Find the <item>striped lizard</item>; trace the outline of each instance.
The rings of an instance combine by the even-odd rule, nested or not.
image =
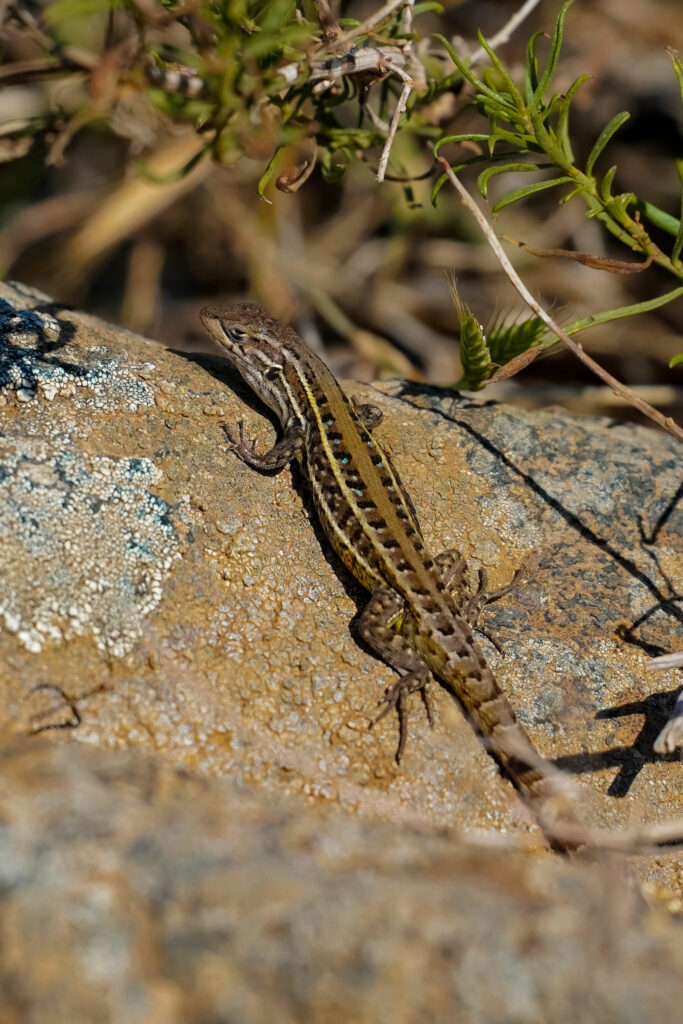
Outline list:
[[[390,458],[373,435],[384,414],[376,407],[350,401],[324,362],[303,343],[294,330],[272,318],[257,305],[241,304],[229,306],[208,306],[201,311],[202,324],[256,394],[276,413],[284,433],[266,454],[257,454],[255,441],[247,439],[244,421],[239,422],[237,438],[225,427],[229,445],[244,462],[260,471],[277,472],[296,459],[307,479],[323,529],[343,563],[372,595],[357,621],[360,635],[372,650],[401,675],[385,692],[381,717],[395,707],[399,716],[398,761],[403,753],[406,734],[406,698],[418,691],[424,698],[430,722],[432,717],[428,688],[435,676],[456,696],[489,749],[543,824],[545,806],[556,790],[558,772],[537,753],[496,680],[473,635],[473,618],[483,603],[497,595],[471,597],[464,581],[464,561],[457,551],[447,551],[434,558],[427,552],[414,506]],[[565,849],[572,845],[554,842],[555,848]]]

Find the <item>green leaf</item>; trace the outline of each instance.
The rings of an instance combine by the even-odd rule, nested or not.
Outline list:
[[[413,18],[423,13],[431,11],[441,14],[444,10],[443,5],[435,0],[420,0],[422,1],[415,4],[413,10]]]
[[[590,153],[586,163],[585,173],[590,176],[597,160],[612,137],[616,132],[630,117],[629,112],[625,111],[614,116],[603,129],[593,147]]]
[[[668,51],[672,59],[673,67],[678,81],[682,103],[683,101],[683,63],[677,51],[672,50]]]
[[[568,125],[570,106],[575,94],[582,85],[592,77],[588,74],[583,74],[576,79],[567,91],[564,96],[558,98],[558,117],[556,130],[558,138],[567,157],[572,163],[574,159],[568,129]]]
[[[477,178],[477,188],[484,199],[488,198],[487,194],[488,182],[491,177],[504,173],[537,171],[542,168],[535,164],[521,163],[512,163],[499,166],[487,167]]]
[[[466,141],[487,141],[489,137],[487,134],[475,133],[465,133],[463,134],[447,136],[439,140],[434,147],[434,156],[438,158],[439,149],[444,145],[452,143],[460,143]]]
[[[511,97],[512,103],[521,114],[524,110],[524,101],[516,85],[511,77],[507,68],[487,42],[481,31],[478,31],[478,40],[481,46],[489,57],[492,64],[503,80]]]
[[[257,184],[257,194],[260,199],[264,197],[265,190],[274,173],[281,153],[284,147],[281,145],[277,146]]]
[[[496,213],[507,206],[524,198],[535,193],[551,188],[557,185],[571,182],[574,180],[566,175],[561,177],[534,183],[534,184],[521,188],[500,199],[492,208],[492,212]]]
[[[526,64],[525,89],[527,104],[530,108],[538,88],[538,73],[537,61],[535,53],[536,40],[544,34],[541,30],[533,33],[528,42],[526,52]]]
[[[432,206],[436,207],[436,200],[439,193],[449,179],[448,174],[444,172],[435,182],[431,190],[430,198]]]
[[[329,183],[335,183],[341,180],[347,170],[347,165],[340,150],[332,153],[330,149],[326,147],[319,147],[318,152],[319,165],[323,179]]]
[[[439,41],[446,49],[450,58],[462,76],[466,78],[478,93],[486,96],[495,103],[498,102],[499,97],[495,91],[489,87],[470,70],[466,63],[457,55],[449,41],[442,34],[436,33],[432,37]]]
[[[683,296],[683,285],[653,299],[609,310],[582,318],[565,328],[565,333],[573,335],[581,332],[589,327],[614,321],[623,318],[653,311]],[[549,343],[554,344],[556,339]]]
[[[679,353],[671,358],[669,362],[669,367],[672,368],[683,363],[683,353]]]
[[[681,230],[681,222],[676,218],[661,209],[655,205],[646,201],[637,200],[635,204],[636,208],[643,214],[656,226],[677,238]],[[677,161],[677,167],[680,163],[683,169],[683,161]]]
[[[599,194],[604,204],[612,200],[611,191],[614,178],[618,167],[614,164],[605,174],[599,186]]]
[[[679,227],[671,255],[672,261],[675,263],[679,261],[680,254],[683,247],[683,160],[676,160],[677,171],[681,185],[681,215],[679,223]]]
[[[548,62],[534,94],[534,103],[529,105],[539,109],[543,96],[553,77],[558,63],[562,42],[564,22],[567,11],[572,5],[575,0],[565,0],[557,19],[554,30]]]

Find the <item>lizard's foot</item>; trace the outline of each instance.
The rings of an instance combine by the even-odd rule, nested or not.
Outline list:
[[[246,433],[246,426],[244,420],[240,420],[237,425],[238,435],[236,439],[230,428],[225,424],[222,425],[227,438],[229,450],[233,451],[242,459],[247,462],[256,456],[256,447],[257,443],[256,439],[249,438]]]
[[[416,692],[420,693],[424,703],[429,724],[433,727],[434,719],[433,705],[429,690],[430,678],[426,679],[423,671],[409,673],[387,687],[379,703],[383,709],[370,724],[371,729],[392,711],[396,710],[399,721],[399,739],[395,757],[396,763],[400,764],[405,748],[407,740],[408,710],[407,705],[408,696]]]

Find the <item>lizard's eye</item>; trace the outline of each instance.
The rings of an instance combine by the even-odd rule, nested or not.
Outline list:
[[[243,341],[247,336],[247,332],[238,327],[232,326],[230,327],[224,327],[224,331],[230,340],[237,342]]]
[[[271,381],[276,380],[279,376],[281,372],[281,367],[273,366],[268,369],[264,372],[264,376],[267,380]]]

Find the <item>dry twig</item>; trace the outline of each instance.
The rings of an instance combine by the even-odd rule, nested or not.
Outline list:
[[[512,15],[501,29],[488,41],[490,45],[494,50],[508,41],[513,33],[528,16],[540,2],[540,0],[526,0],[519,9]],[[479,62],[487,54],[483,47],[479,47],[469,58],[469,64],[472,66]]]

